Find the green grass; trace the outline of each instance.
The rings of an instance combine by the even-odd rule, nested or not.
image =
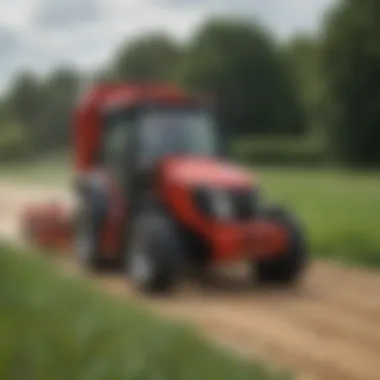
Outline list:
[[[290,378],[271,373],[261,365],[249,363],[226,352],[215,348],[204,342],[189,329],[179,325],[170,325],[150,315],[147,311],[137,308],[126,302],[108,297],[95,291],[85,280],[64,278],[53,265],[45,260],[19,252],[0,244],[0,379],[9,380],[155,380],[188,380],[203,379],[228,380],[281,379]]]
[[[304,223],[309,233],[312,251],[319,256],[356,264],[380,267],[380,174],[357,173],[329,170],[308,170],[284,168],[272,169],[265,168],[257,170],[268,199],[279,201],[286,204],[296,212]]]
[[[306,167],[311,167],[320,166],[327,163],[328,159],[328,147],[326,143],[326,138],[320,133],[314,133],[306,136],[294,137],[247,137],[235,139],[231,145],[231,152],[238,161],[248,163],[253,163],[270,166],[278,164],[285,165],[294,165]]]

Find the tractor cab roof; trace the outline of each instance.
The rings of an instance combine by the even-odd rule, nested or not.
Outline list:
[[[193,105],[206,106],[210,106],[210,99],[199,95],[195,96],[185,92],[175,86],[166,84],[153,84],[128,83],[124,84],[108,84],[96,86],[86,93],[80,100],[75,111],[74,134],[75,168],[79,171],[84,171],[89,170],[94,166],[96,154],[101,143],[103,126],[102,116],[105,111],[116,108],[132,108],[142,106],[149,104],[176,107]]]
[[[195,96],[185,92],[173,85],[161,84],[127,83],[129,84],[108,84],[95,87],[85,94],[79,104],[79,108],[89,108],[101,110],[117,107],[124,107],[128,108],[146,104],[160,104],[169,105],[196,104],[209,103],[210,99],[199,95]]]

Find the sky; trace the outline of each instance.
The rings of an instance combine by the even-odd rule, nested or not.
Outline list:
[[[217,14],[236,14],[257,20],[266,25],[280,38],[287,38],[297,32],[313,32],[317,30],[324,12],[336,0],[0,0],[0,91],[4,92],[20,70],[29,69],[39,73],[46,73],[61,65],[74,65],[82,69],[93,69],[106,64],[121,43],[142,32],[147,32],[161,29],[181,40],[189,38],[199,25],[203,23],[209,16]]]

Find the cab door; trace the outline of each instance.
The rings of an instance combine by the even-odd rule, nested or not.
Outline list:
[[[103,244],[103,252],[108,252],[109,257],[120,253],[125,237],[125,226],[128,219],[130,200],[130,184],[131,158],[132,150],[134,146],[134,121],[132,116],[126,111],[114,111],[105,115],[103,123],[104,127],[103,131],[102,145],[100,151],[99,164],[106,174],[107,180],[107,214],[105,219]]]

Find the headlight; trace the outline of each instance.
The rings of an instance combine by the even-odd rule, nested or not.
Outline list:
[[[233,220],[239,222],[245,222],[251,220],[256,217],[259,211],[261,201],[260,190],[257,188],[252,189],[248,188],[238,189],[226,189],[198,188],[193,191],[195,203],[199,210],[210,218],[213,218],[224,221]]]
[[[233,216],[233,210],[231,200],[227,193],[221,190],[214,190],[213,195],[213,212],[216,217],[220,219],[231,219]]]

